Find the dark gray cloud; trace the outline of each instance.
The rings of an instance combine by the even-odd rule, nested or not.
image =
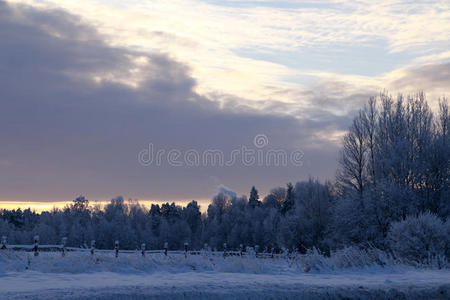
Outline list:
[[[432,90],[436,88],[443,88],[448,91],[448,87],[450,87],[450,62],[444,62],[440,63],[429,64],[417,67],[410,68],[405,71],[405,75],[398,79],[392,82],[392,87],[396,89],[402,89],[413,88],[419,91],[421,90],[428,91]]]
[[[210,198],[221,183],[243,193],[254,183],[264,192],[275,186],[305,178],[310,175],[331,179],[336,165],[337,146],[324,136],[318,137],[317,132],[343,127],[347,120],[319,110],[315,119],[297,119],[291,116],[253,110],[245,105],[238,107],[239,99],[221,109],[215,98],[206,98],[194,92],[196,82],[190,75],[187,66],[164,55],[151,55],[107,45],[98,33],[75,16],[59,10],[38,10],[22,5],[10,6],[0,1],[0,162],[0,200],[31,200],[40,201],[69,200],[80,192],[93,199],[106,198],[120,194],[139,199],[184,200]],[[305,152],[303,167],[246,167],[238,164],[232,167],[217,167],[179,168],[166,165],[144,167],[138,164],[137,154],[151,142],[159,149],[194,149],[201,151],[211,148],[220,150],[227,154],[242,145],[252,146],[253,137],[258,134],[268,135],[270,147],[292,150],[297,146]],[[142,72],[145,76],[135,88],[113,80],[94,81],[91,77],[98,75],[108,78],[132,76],[133,59],[145,56],[149,61]],[[274,105],[273,111],[283,109],[279,103]]]

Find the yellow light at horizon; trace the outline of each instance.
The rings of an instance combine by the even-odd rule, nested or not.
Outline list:
[[[0,209],[5,209],[9,210],[18,209],[24,210],[29,208],[31,210],[40,213],[46,211],[50,211],[54,209],[54,208],[61,209],[68,205],[72,204],[74,202],[70,201],[46,202],[38,202],[6,201],[0,201]],[[138,203],[148,209],[150,208],[151,204],[157,204],[170,203],[175,202],[176,205],[185,206],[191,201],[169,201],[139,200]],[[102,208],[106,205],[110,203],[110,201],[90,201],[89,206],[93,207],[98,205]],[[210,200],[202,200],[198,201],[200,208],[201,212],[206,212],[207,205]],[[130,201],[125,200],[125,203],[134,203],[134,201],[128,202]]]

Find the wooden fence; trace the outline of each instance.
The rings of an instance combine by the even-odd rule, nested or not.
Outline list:
[[[201,255],[206,254],[216,256],[224,256],[222,257],[234,256],[264,258],[292,258],[294,253],[274,253],[274,250],[270,251],[260,251],[258,246],[250,247],[244,247],[241,244],[238,251],[232,250],[227,250],[227,243],[223,244],[224,251],[211,251],[206,243],[202,250],[189,250],[189,243],[185,242],[184,245],[184,250],[169,250],[169,244],[165,241],[163,249],[157,250],[146,250],[146,243],[142,243],[140,249],[132,250],[128,250],[120,249],[120,244],[117,239],[114,243],[114,249],[95,249],[95,240],[91,241],[90,247],[66,247],[67,238],[62,239],[61,244],[49,245],[43,245],[39,244],[39,236],[34,236],[34,243],[29,245],[18,245],[8,244],[5,236],[3,236],[0,245],[0,250],[26,251],[34,253],[34,256],[39,256],[39,251],[50,252],[61,252],[62,257],[63,256],[70,252],[86,252],[93,256],[97,253],[111,253],[118,257],[120,253],[132,253],[140,255],[143,257],[154,254],[175,255],[184,255],[186,258],[190,255]]]

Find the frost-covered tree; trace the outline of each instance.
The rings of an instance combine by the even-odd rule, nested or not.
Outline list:
[[[269,194],[264,198],[263,202],[263,206],[266,207],[274,208],[278,210],[280,210],[282,206],[283,202],[286,197],[286,189],[283,187],[279,187],[271,190]]]
[[[202,245],[201,237],[202,235],[203,225],[201,217],[200,207],[196,201],[192,201],[183,209],[182,214],[184,219],[188,225],[190,230],[190,236],[188,241],[192,247],[196,248],[200,248]]]
[[[396,255],[403,258],[420,263],[425,263],[438,256],[444,257],[448,252],[448,247],[450,247],[450,238],[447,226],[441,219],[434,214],[427,212],[416,216],[408,216],[405,220],[398,222],[392,222],[388,237],[389,245]]]
[[[329,189],[329,185],[323,185],[318,180],[310,178],[308,182],[300,182],[295,185],[295,199],[296,203],[295,208],[295,213],[298,217],[298,230],[302,237],[302,243],[305,248],[320,247],[323,242],[331,220],[332,197]]]
[[[343,142],[343,148],[339,162],[340,168],[337,174],[337,181],[340,187],[342,193],[348,194],[357,193],[360,199],[361,199],[368,182],[368,178],[371,171],[368,166],[368,136],[365,128],[364,117],[364,111],[360,111],[359,115],[354,120],[348,132],[344,137]]]
[[[448,202],[449,154],[446,135],[448,131],[448,111],[446,100],[442,101],[439,118],[435,118],[426,101],[423,93],[407,96],[399,94],[396,100],[383,92],[378,99],[371,98],[368,103],[357,115],[343,140],[343,148],[337,178],[337,185],[339,193],[335,208],[333,229],[336,243],[341,245],[347,243],[370,243],[381,247],[385,246],[385,240],[390,223],[403,219],[408,215],[420,212],[431,211],[442,216],[448,216]]]

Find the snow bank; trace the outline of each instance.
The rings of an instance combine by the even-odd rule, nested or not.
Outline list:
[[[184,257],[184,254],[169,255],[159,254],[153,254],[142,257],[140,252],[132,253],[121,253],[117,259],[113,253],[96,253],[93,257],[88,253],[69,252],[63,258],[60,253],[42,252],[36,257],[31,253],[24,252],[2,251],[0,254],[0,269],[4,272],[9,272],[14,271],[18,272],[27,270],[48,273],[75,273],[106,272],[129,273],[151,273],[164,271],[174,273],[192,271],[211,271],[245,273],[270,273],[274,274],[286,271],[297,271],[297,266],[289,263],[284,259],[258,259],[251,257],[238,257],[234,256],[225,258],[220,256],[199,255]]]
[[[303,298],[312,299],[340,299],[345,298],[376,299],[380,298],[387,299],[448,299],[450,295],[450,269],[417,268],[400,264],[387,255],[376,250],[371,251],[362,251],[355,249],[344,249],[327,258],[314,251],[296,258],[260,259],[252,257],[222,257],[205,254],[185,257],[181,254],[172,255],[154,254],[143,257],[138,253],[121,253],[117,259],[112,253],[96,253],[93,258],[89,253],[68,252],[64,258],[58,253],[43,252],[37,257],[25,252],[0,251],[0,299],[145,299],[150,297],[156,299],[295,299]]]
[[[181,273],[159,272],[151,274],[131,274],[104,272],[72,274],[62,273],[44,273],[31,271],[25,272],[13,272],[4,277],[0,277],[0,288],[3,299],[149,299],[307,299],[427,299],[448,299],[450,290],[450,273],[446,270],[418,270],[399,273],[385,272],[349,272],[337,274],[306,273],[288,274],[256,274],[217,272],[211,271],[204,272],[190,271]]]
[[[0,272],[32,270],[47,273],[75,273],[98,272],[141,273],[166,272],[209,271],[239,273],[266,274],[282,274],[288,272],[299,273],[318,272],[327,273],[345,270],[404,270],[412,267],[405,263],[394,259],[391,255],[377,249],[369,249],[363,250],[356,248],[346,248],[335,252],[329,257],[320,254],[317,250],[313,250],[304,255],[297,255],[293,257],[283,257],[263,259],[250,256],[232,256],[222,257],[205,252],[201,255],[188,255],[186,259],[183,253],[165,255],[160,253],[148,254],[143,258],[139,251],[122,253],[116,258],[113,252],[96,252],[94,256],[87,252],[69,252],[62,258],[61,253],[49,252],[42,252],[36,257],[31,252],[9,251],[0,251]],[[415,265],[414,268],[433,268],[433,265]]]

